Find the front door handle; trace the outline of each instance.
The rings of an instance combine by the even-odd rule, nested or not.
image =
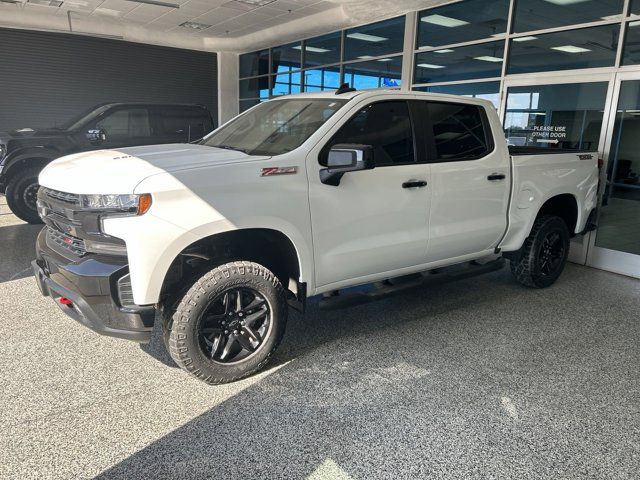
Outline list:
[[[487,178],[489,181],[493,181],[502,180],[506,178],[505,174],[494,173],[490,175],[489,174]]]
[[[421,180],[410,180],[403,183],[402,184],[402,188],[419,188],[427,186],[427,181]]]

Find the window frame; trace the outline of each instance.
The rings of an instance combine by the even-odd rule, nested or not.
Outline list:
[[[418,147],[415,116],[417,112],[411,105],[414,99],[407,97],[402,97],[397,99],[390,98],[379,100],[374,100],[359,107],[341,124],[325,143],[318,155],[318,164],[323,167],[327,167],[327,156],[332,144],[338,144],[333,142],[336,137],[345,126],[363,110],[377,104],[384,103],[397,103],[402,102],[406,104],[409,115],[410,127],[411,127],[413,148],[414,162],[407,162],[387,164],[381,165],[375,164],[375,169],[400,166],[413,165],[426,162],[418,160],[425,158],[424,149]],[[341,144],[345,142],[338,142]],[[374,156],[374,163],[376,161]],[[419,135],[423,138],[422,134]]]
[[[425,163],[431,164],[460,162],[481,160],[495,152],[496,148],[494,133],[488,118],[486,107],[480,104],[440,100],[424,99],[426,100],[418,100],[424,104],[421,109],[422,119],[426,127],[426,131],[425,135],[427,139],[426,144],[427,155]],[[467,157],[459,159],[438,159],[434,130],[429,107],[433,104],[440,104],[466,106],[472,106],[479,110],[486,143],[486,151],[481,154],[471,157]]]

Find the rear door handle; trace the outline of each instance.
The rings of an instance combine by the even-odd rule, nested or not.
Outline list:
[[[493,181],[502,180],[506,178],[505,174],[494,173],[490,175],[489,174],[487,178],[489,181]]]
[[[419,188],[427,186],[427,181],[419,180],[410,180],[403,183],[402,184],[402,188]]]

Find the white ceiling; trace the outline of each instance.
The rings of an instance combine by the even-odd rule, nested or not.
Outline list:
[[[371,22],[442,3],[450,3],[451,0],[358,0],[276,0],[266,5],[257,7],[234,0],[160,0],[167,3],[178,4],[179,8],[143,4],[129,0],[64,0],[60,7],[38,5],[25,0],[9,0],[20,2],[14,4],[0,3],[0,26],[62,31],[100,35],[140,42],[214,51],[246,51],[332,31],[349,26]],[[211,25],[203,30],[195,30],[179,26],[186,21]]]

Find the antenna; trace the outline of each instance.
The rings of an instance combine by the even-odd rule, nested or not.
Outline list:
[[[335,95],[339,95],[345,93],[352,92],[356,91],[356,89],[352,87],[350,87],[349,83],[345,82],[336,90]]]

